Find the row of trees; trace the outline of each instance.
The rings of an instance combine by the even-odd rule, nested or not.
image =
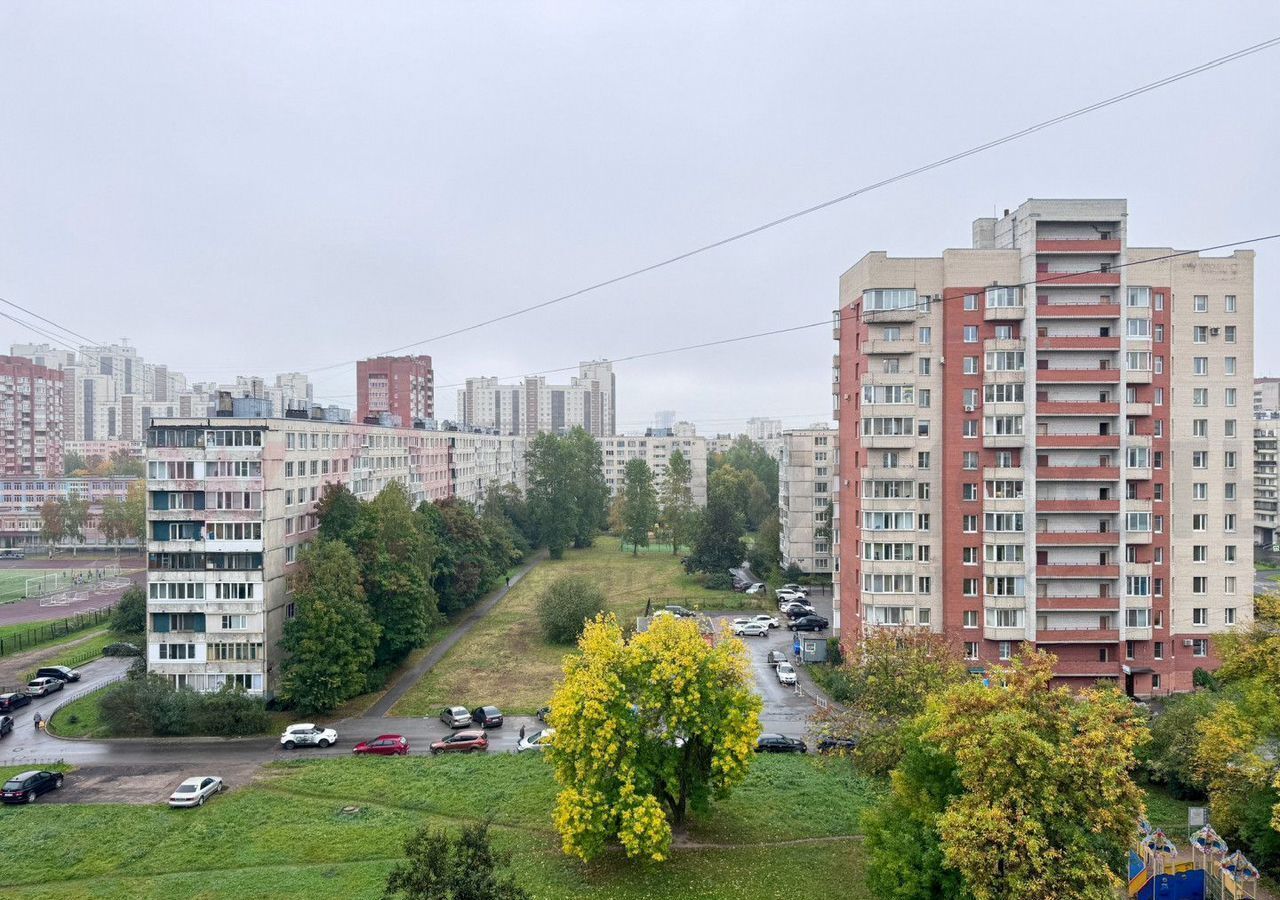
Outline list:
[[[971,677],[940,635],[918,633],[869,636],[843,667],[834,690],[846,707],[828,714],[822,730],[858,740],[855,756],[866,771],[891,773],[891,791],[863,817],[868,851],[868,881],[874,896],[907,900],[1011,900],[1028,897],[1114,898],[1127,851],[1143,809],[1143,797],[1133,779],[1137,750],[1149,736],[1141,711],[1113,686],[1075,692],[1050,686],[1055,658],[1042,652],[1029,652],[990,673],[984,682]]]
[[[654,476],[647,462],[641,459],[629,460],[624,471],[624,485],[614,504],[612,515],[614,526],[621,534],[623,541],[632,543],[634,555],[640,547],[649,545],[651,533],[656,532],[660,541],[671,543],[673,556],[691,542],[698,517],[692,491],[692,469],[689,459],[679,450],[674,450],[668,459],[666,474],[660,489],[655,485]]]
[[[607,522],[609,490],[603,476],[602,455],[599,443],[579,426],[563,436],[546,433],[535,436],[526,453],[528,490],[526,496],[529,537],[536,544],[546,546],[552,559],[560,559],[567,547],[582,548],[590,546]]]
[[[328,484],[318,504],[319,540],[304,550],[292,584],[295,615],[285,625],[282,645],[288,656],[283,665],[281,698],[305,713],[327,712],[349,698],[377,686],[446,617],[474,605],[525,554],[530,542],[505,509],[520,502],[517,495],[495,491],[478,514],[468,503],[452,498],[413,508],[405,487],[393,480],[372,500],[364,503],[341,484]]]
[[[1247,627],[1218,637],[1216,643],[1222,664],[1212,677],[1198,672],[1201,691],[1170,698],[1152,724],[1152,740],[1142,753],[1144,767],[1151,780],[1166,784],[1179,797],[1209,800],[1213,826],[1235,846],[1241,846],[1254,863],[1270,869],[1280,868],[1280,769],[1275,750],[1280,744],[1280,595],[1272,593],[1255,598],[1255,621]]]
[[[144,461],[133,456],[126,450],[118,450],[106,457],[95,455],[84,456],[78,453],[64,453],[64,474],[72,476],[94,476],[103,477],[122,476],[142,478],[146,474]]]
[[[107,543],[120,544],[127,540],[140,540],[145,530],[146,502],[146,484],[140,480],[131,484],[124,500],[112,496],[104,498],[98,524]],[[47,499],[41,508],[41,538],[45,543],[54,544],[69,541],[83,542],[89,521],[90,505],[88,500],[76,495]]]

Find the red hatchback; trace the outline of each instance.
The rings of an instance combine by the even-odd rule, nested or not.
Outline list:
[[[460,731],[449,736],[443,740],[432,743],[430,750],[433,755],[437,753],[459,751],[463,752],[487,750],[489,743],[487,736],[484,731]]]
[[[409,741],[402,735],[387,734],[368,741],[361,742],[353,748],[353,753],[360,755],[366,754],[377,755],[407,755],[409,751]]]

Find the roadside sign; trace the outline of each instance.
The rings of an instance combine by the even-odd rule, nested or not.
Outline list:
[[[1188,828],[1195,830],[1204,827],[1207,823],[1207,808],[1203,807],[1188,807]]]

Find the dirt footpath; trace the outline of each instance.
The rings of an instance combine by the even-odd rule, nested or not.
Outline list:
[[[147,804],[165,802],[175,787],[187,778],[199,775],[214,775],[222,778],[227,790],[233,790],[249,783],[261,765],[257,763],[238,763],[230,765],[210,766],[211,771],[196,771],[189,765],[84,766],[68,773],[62,789],[41,796],[38,802],[67,804],[98,803]]]

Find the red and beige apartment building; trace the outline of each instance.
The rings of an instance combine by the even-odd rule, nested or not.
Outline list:
[[[431,357],[426,355],[396,357],[380,357],[362,360],[357,363],[357,421],[379,423],[406,427],[413,427],[415,422],[425,422],[435,419],[434,392],[434,376]]]
[[[972,249],[945,250],[939,258],[896,258],[872,251],[842,276],[835,324],[834,411],[839,423],[839,479],[836,486],[837,624],[846,643],[868,628],[918,626],[948,635],[976,673],[1030,645],[1055,653],[1059,680],[1075,685],[1110,678],[1137,697],[1191,689],[1194,669],[1215,667],[1215,637],[1252,619],[1253,503],[1253,251],[1210,257],[1128,245],[1125,200],[1031,200],[1001,217],[975,221]]]
[[[31,475],[53,477],[63,475],[63,372],[16,356],[0,356],[0,475],[9,476]]]

